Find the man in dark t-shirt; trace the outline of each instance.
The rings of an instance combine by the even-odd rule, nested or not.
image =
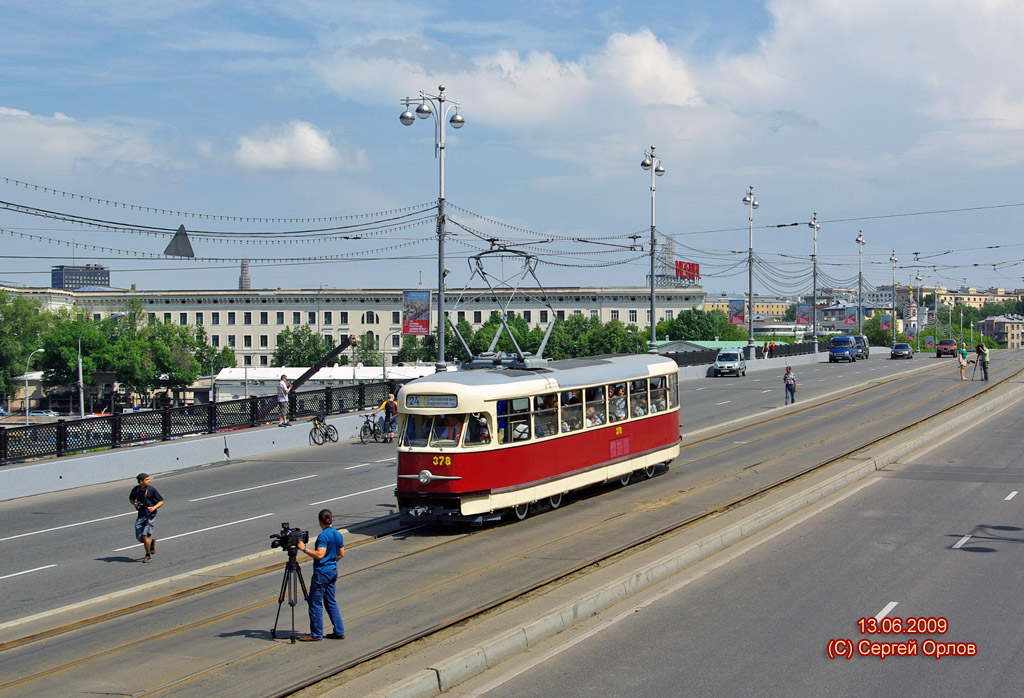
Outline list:
[[[130,494],[130,502],[137,512],[137,518],[135,524],[135,538],[144,544],[145,552],[144,562],[149,562],[155,550],[154,527],[154,520],[157,510],[163,506],[164,500],[158,491],[150,483],[150,476],[144,472],[137,475],[138,485],[133,488]]]

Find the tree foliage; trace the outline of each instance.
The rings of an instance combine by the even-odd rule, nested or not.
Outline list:
[[[331,351],[332,346],[328,338],[312,331],[309,325],[300,325],[294,329],[286,328],[278,333],[276,348],[272,358],[273,365],[283,367],[312,367]]]

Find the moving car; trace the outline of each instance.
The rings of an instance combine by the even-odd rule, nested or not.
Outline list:
[[[955,356],[957,351],[957,342],[953,339],[940,339],[936,348],[936,357],[949,356]]]
[[[854,362],[857,360],[857,348],[853,337],[849,336],[838,336],[831,339],[829,351],[829,362],[831,363],[843,360]]]
[[[913,348],[907,343],[897,343],[892,346],[890,358],[894,359],[900,358],[913,359]]]
[[[868,340],[865,335],[855,335],[853,337],[856,347],[857,359],[869,359],[870,349]]]
[[[32,410],[28,413],[30,417],[56,417],[58,416],[56,412],[51,410]]]
[[[712,368],[715,377],[726,374],[732,374],[737,376],[745,376],[746,370],[746,364],[740,349],[720,349]]]

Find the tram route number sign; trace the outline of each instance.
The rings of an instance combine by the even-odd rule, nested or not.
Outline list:
[[[458,404],[458,399],[456,395],[410,395],[406,397],[407,407],[416,408],[444,408],[446,409],[457,408]]]

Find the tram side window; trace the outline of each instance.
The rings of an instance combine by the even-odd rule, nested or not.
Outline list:
[[[647,379],[638,379],[630,382],[629,391],[630,417],[638,417],[646,415],[648,411]]]
[[[671,408],[679,405],[678,390],[678,373],[673,373],[668,376],[669,382],[669,407]]]
[[[531,419],[529,398],[518,398],[510,400],[500,400],[497,404],[497,415],[498,438],[500,443],[509,443],[529,440]]]
[[[554,435],[558,433],[557,423],[558,421],[557,394],[552,393],[534,397],[534,425],[535,435],[540,438]]]
[[[426,446],[430,435],[433,416],[427,415],[410,414],[401,416],[405,421],[404,425],[399,429],[402,436],[402,445],[409,446]]]
[[[578,430],[583,428],[583,405],[579,395],[581,391],[577,390],[565,391],[560,394],[561,404],[561,432],[567,432]]]
[[[599,386],[585,389],[585,411],[586,425],[589,427],[594,427],[602,425],[607,421],[607,413],[605,399],[605,392],[604,387]]]
[[[489,416],[484,413],[471,413],[467,421],[467,433],[464,442],[464,446],[475,446],[487,444],[491,443],[491,433]]]
[[[430,446],[447,446],[458,445],[463,432],[463,427],[465,420],[465,414],[460,414],[453,413],[445,415],[437,415],[434,417],[430,441]]]
[[[622,383],[610,384],[607,389],[608,393],[609,409],[609,422],[619,421],[628,418],[627,406],[626,383]]]
[[[654,413],[667,410],[667,381],[665,376],[658,376],[650,378],[650,412]]]

